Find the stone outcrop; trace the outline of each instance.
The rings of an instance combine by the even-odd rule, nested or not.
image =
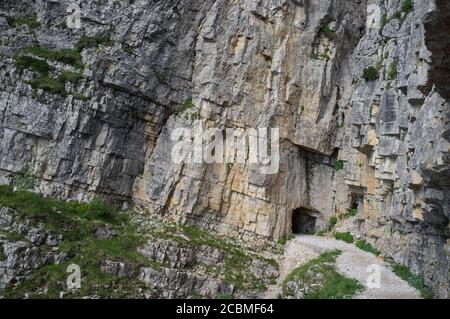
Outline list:
[[[81,29],[70,29],[65,26],[67,1],[5,1],[0,6],[0,82],[0,183],[13,184],[26,174],[36,178],[35,190],[50,196],[83,200],[99,195],[121,204],[133,205],[152,214],[162,215],[171,220],[202,226],[213,231],[247,239],[256,238],[276,240],[291,235],[293,211],[306,211],[315,219],[317,230],[327,227],[330,216],[357,208],[363,235],[379,249],[423,276],[441,297],[448,297],[449,282],[450,128],[448,99],[449,9],[445,0],[403,2],[391,0],[344,1],[338,0],[259,0],[81,1]],[[280,128],[280,166],[277,174],[263,175],[256,164],[176,164],[170,160],[173,143],[169,136],[175,128],[192,126],[196,120],[206,127],[243,129],[273,127]],[[50,76],[57,77],[64,72],[81,72],[80,80],[64,82],[64,88],[58,92],[30,85],[37,75],[32,69],[21,70],[17,62],[18,55],[33,56],[22,49],[40,46],[53,51],[75,50],[80,40],[106,34],[110,39],[81,49],[82,69],[70,61],[33,55],[40,60],[49,60]],[[40,25],[13,23],[10,17],[34,16]],[[143,272],[143,278],[154,278],[153,272]]]
[[[53,233],[40,228],[35,228],[30,226],[28,221],[19,218],[17,212],[10,208],[1,206],[0,211],[0,296],[6,286],[11,283],[18,283],[28,276],[34,270],[48,264],[59,264],[65,261],[69,257],[66,253],[51,249],[59,245],[62,239],[62,235]]]

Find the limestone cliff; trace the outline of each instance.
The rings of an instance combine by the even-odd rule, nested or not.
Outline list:
[[[356,208],[360,234],[379,249],[424,278],[442,298],[449,295],[450,146],[449,98],[450,10],[448,1],[352,0],[163,0],[81,1],[81,29],[71,29],[66,26],[68,0],[15,1],[3,0],[0,5],[0,83],[0,184],[14,184],[21,175],[33,175],[37,180],[36,190],[46,195],[87,201],[96,194],[124,206],[132,205],[152,214],[236,237],[276,240],[291,235],[293,215],[302,214],[314,221],[313,228],[319,230],[327,227],[329,218]],[[280,168],[278,174],[262,175],[255,164],[175,164],[170,160],[173,143],[169,136],[176,127],[188,127],[199,119],[205,127],[238,128],[278,127],[280,131]]]

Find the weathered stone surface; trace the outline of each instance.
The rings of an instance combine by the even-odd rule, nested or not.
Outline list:
[[[13,223],[13,218],[14,210],[13,210],[10,208],[6,207],[2,207],[0,211],[0,228],[5,228],[11,226]]]
[[[108,224],[107,225],[98,227],[95,231],[95,233],[96,237],[100,239],[104,239],[108,240],[114,238],[114,237],[116,234],[112,226]]]
[[[200,295],[209,298],[215,297],[219,292],[219,283],[213,279],[201,277],[190,273],[182,272],[168,268],[162,268],[158,270],[151,268],[142,268],[140,278],[144,282],[162,291],[162,296],[166,298],[184,298],[196,292]]]
[[[35,245],[41,245],[45,243],[46,239],[46,234],[40,229],[34,229],[30,230],[27,236],[27,239],[30,240],[31,243]]]
[[[147,242],[145,246],[138,250],[142,253],[142,254],[151,260],[156,261],[162,264],[167,263],[173,268],[182,268],[187,267],[196,261],[196,255],[192,248],[188,248],[180,247],[174,242],[170,240],[162,240],[154,241],[152,240]],[[203,256],[203,252],[199,251],[198,254]]]
[[[63,239],[63,235],[59,234],[57,234],[50,232],[49,234],[48,232],[45,243],[49,246],[50,246],[54,247],[59,245],[61,243]]]
[[[100,265],[100,267],[101,271],[106,274],[122,277],[132,277],[133,275],[133,270],[130,265],[128,265],[122,262],[117,262],[106,260]]]
[[[63,235],[52,232],[47,232],[38,227],[31,227],[29,220],[20,218],[16,211],[7,207],[0,207],[0,230],[4,231],[0,237],[0,295],[7,284],[11,282],[15,283],[19,282],[28,275],[35,269],[51,263],[59,264],[65,261],[70,255],[69,253],[59,252],[57,250],[53,251],[44,246],[46,245],[55,247],[61,243]],[[10,233],[19,237],[16,239],[4,239],[2,235]]]
[[[0,17],[1,60],[0,68],[0,183],[15,183],[19,174],[28,171],[37,177],[36,190],[48,195],[87,201],[97,194],[116,201],[128,202],[148,212],[242,238],[279,239],[291,234],[293,210],[300,208],[312,213],[318,230],[325,228],[331,215],[356,207],[363,221],[360,232],[376,247],[423,276],[441,297],[448,297],[449,275],[448,245],[450,210],[450,116],[448,84],[448,0],[415,1],[412,12],[403,12],[401,1],[343,1],[337,0],[305,1],[148,1],[142,0],[101,3],[91,0],[83,2],[81,30],[62,29],[61,23],[68,1],[56,3],[6,0],[0,6],[1,15],[36,14],[42,25],[33,31],[26,25],[14,27]],[[173,143],[169,136],[176,127],[192,127],[194,117],[206,127],[233,128],[279,127],[281,136],[279,173],[270,175],[261,174],[257,164],[176,164],[170,160]],[[35,75],[27,69],[22,75],[15,65],[14,58],[19,49],[36,45],[52,49],[72,49],[83,34],[94,36],[111,28],[111,42],[82,51],[84,70],[79,84],[66,83],[66,96],[32,89],[28,82]],[[148,248],[148,254],[156,260],[164,259],[163,247],[174,249],[174,265],[185,265],[195,253],[157,243]],[[371,81],[362,79],[364,69],[370,66],[378,69],[378,79]],[[72,65],[49,61],[55,72],[75,69]],[[182,112],[183,102],[191,97],[193,102],[191,108]],[[0,223],[7,225],[11,221],[1,213]],[[334,36],[324,32],[325,25],[335,31]],[[144,277],[164,276],[150,271]],[[164,278],[181,276],[168,272]],[[191,278],[192,286],[203,287]],[[343,169],[334,163],[342,161]]]

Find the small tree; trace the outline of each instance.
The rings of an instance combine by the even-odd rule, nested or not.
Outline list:
[[[377,79],[379,75],[377,69],[371,66],[364,69],[363,73],[363,77],[367,82],[376,80]]]

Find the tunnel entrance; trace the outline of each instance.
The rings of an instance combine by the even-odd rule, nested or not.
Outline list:
[[[351,190],[350,197],[350,205],[349,209],[354,210],[360,217],[363,213],[364,207],[364,197],[365,191],[363,188],[351,187],[350,192]]]
[[[316,218],[313,211],[305,208],[298,208],[292,211],[292,234],[311,234],[315,233],[316,227]]]

